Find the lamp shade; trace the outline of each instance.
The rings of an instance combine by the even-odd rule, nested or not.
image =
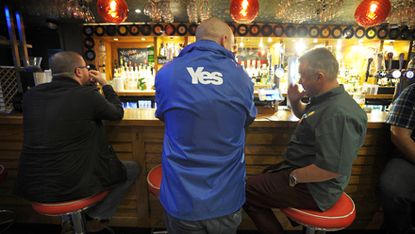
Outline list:
[[[105,22],[114,23],[118,23],[116,24],[123,22],[127,19],[128,13],[128,6],[125,0],[98,0],[97,3],[97,11],[99,15],[103,18]]]
[[[231,0],[230,9],[231,18],[236,22],[242,24],[246,24],[250,23],[257,17],[259,10],[259,4],[258,0]]]
[[[363,0],[356,9],[355,14],[355,19],[357,23],[361,26],[366,27],[374,26],[380,24],[385,21],[385,20],[388,16],[391,10],[391,2],[388,0]]]

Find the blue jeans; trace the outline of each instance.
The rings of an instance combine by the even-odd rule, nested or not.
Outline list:
[[[120,184],[113,188],[105,198],[100,202],[86,211],[86,214],[91,217],[99,220],[106,219],[110,219],[115,214],[117,207],[122,201],[124,196],[128,191],[131,185],[134,184],[139,173],[139,169],[137,163],[132,161],[121,161],[126,168],[127,180],[123,183]]]
[[[415,201],[415,165],[404,159],[400,158],[392,158],[387,164],[380,178],[379,189],[381,201],[383,206],[384,216],[384,223],[383,228],[386,234],[406,234],[411,233],[412,219],[411,213],[415,211],[412,209],[412,205]]]
[[[167,229],[169,234],[235,234],[240,223],[241,223],[242,217],[241,210],[240,210],[228,215],[212,219],[197,221],[187,221],[178,219],[173,217],[169,215],[165,212],[165,219]]]

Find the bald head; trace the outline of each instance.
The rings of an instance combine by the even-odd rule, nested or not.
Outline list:
[[[77,53],[69,51],[65,51],[63,52],[59,52],[53,55],[50,59],[50,67],[52,71],[53,74],[62,74],[64,73],[73,76],[75,68],[82,66],[84,66],[84,61],[82,57],[82,56]]]
[[[233,33],[229,26],[224,22],[216,17],[211,18],[200,23],[201,24],[197,27],[196,34],[196,39],[197,41],[202,40],[209,40],[214,41],[221,45],[227,49],[232,51],[232,47],[234,39]]]

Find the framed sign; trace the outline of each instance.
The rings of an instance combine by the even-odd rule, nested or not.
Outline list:
[[[138,64],[143,63],[154,62],[154,50],[153,46],[148,48],[118,48],[118,61],[120,65],[122,60],[125,64]]]

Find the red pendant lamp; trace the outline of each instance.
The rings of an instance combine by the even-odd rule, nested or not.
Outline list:
[[[358,24],[364,27],[368,27],[373,26],[380,24],[385,21],[385,20],[388,16],[391,10],[391,2],[388,0],[363,0],[356,9],[355,14],[355,19]]]
[[[259,10],[259,4],[258,0],[231,0],[230,9],[231,18],[236,22],[242,24],[246,24],[250,23],[257,17]]]
[[[127,19],[128,13],[128,6],[125,0],[98,0],[97,3],[97,10],[99,15],[103,18],[105,22],[114,23],[118,23],[116,24],[123,22]]]

